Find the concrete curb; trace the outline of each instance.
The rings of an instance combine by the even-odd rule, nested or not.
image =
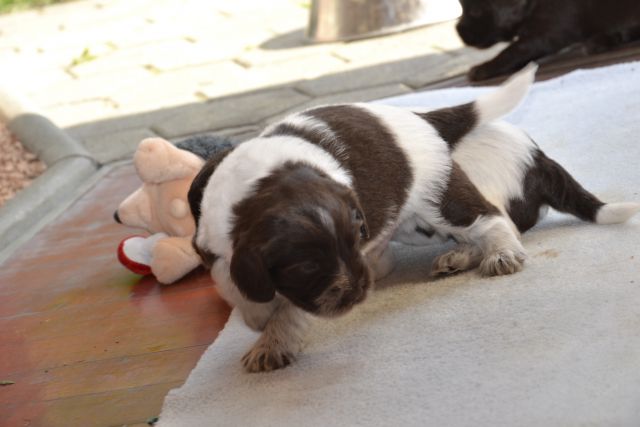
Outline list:
[[[24,98],[6,88],[0,86],[0,118],[5,121],[10,131],[31,151],[47,164],[47,170],[0,209],[0,264],[20,246],[38,232],[41,228],[58,215],[76,198],[81,189],[86,189],[88,182],[92,182],[91,177],[96,174],[100,166],[85,148],[44,116],[37,113],[36,109]]]

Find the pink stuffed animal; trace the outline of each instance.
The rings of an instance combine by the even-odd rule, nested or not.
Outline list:
[[[134,164],[137,172],[143,183],[141,187],[125,199],[119,206],[114,215],[116,221],[128,226],[145,229],[151,236],[132,236],[122,241],[118,248],[118,258],[125,267],[138,274],[153,274],[160,283],[167,284],[175,282],[194,269],[200,264],[200,259],[193,249],[191,242],[195,228],[195,223],[188,204],[187,196],[191,183],[204,163],[204,159],[223,148],[229,148],[230,142],[217,137],[195,138],[189,150],[178,148],[162,138],[150,138],[142,141],[134,155]]]

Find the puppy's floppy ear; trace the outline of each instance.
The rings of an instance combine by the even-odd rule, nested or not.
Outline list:
[[[235,246],[230,266],[230,274],[233,281],[245,297],[252,301],[260,303],[265,303],[271,301],[275,296],[275,288],[272,282],[263,256],[259,247],[248,243],[243,239]]]
[[[215,169],[215,165],[213,166],[208,161],[205,165],[195,177],[191,184],[187,197],[189,202],[190,209],[195,221],[196,227],[199,225],[199,221],[201,214],[201,204],[205,188],[209,180]]]
[[[215,154],[206,162],[192,181],[188,194],[190,209],[195,221],[196,227],[198,226],[201,213],[201,205],[204,192],[209,180],[217,167],[227,155],[231,152],[233,148],[227,148]]]

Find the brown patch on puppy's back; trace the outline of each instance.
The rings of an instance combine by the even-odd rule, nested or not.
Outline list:
[[[445,140],[452,151],[460,139],[470,132],[477,124],[478,118],[475,108],[475,104],[473,102],[452,107],[444,108],[424,113],[415,113],[434,127],[438,132],[441,138]]]
[[[326,135],[319,132],[309,134],[309,130],[300,129],[300,136],[330,152],[352,175],[355,190],[363,209],[369,228],[371,238],[376,237],[389,221],[395,218],[406,201],[413,177],[408,160],[390,131],[377,117],[365,109],[351,105],[336,105],[316,108],[305,112],[304,115],[324,122],[336,137],[337,141],[327,141]]]

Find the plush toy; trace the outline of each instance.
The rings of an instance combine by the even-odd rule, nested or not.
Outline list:
[[[232,144],[229,140],[216,136],[204,136],[187,139],[176,146],[161,138],[149,138],[142,141],[134,155],[134,165],[143,184],[120,204],[114,215],[115,220],[121,224],[146,230],[151,236],[132,236],[123,240],[118,247],[118,259],[128,269],[138,274],[153,274],[160,283],[169,284],[177,281],[200,264],[200,259],[193,249],[191,242],[195,229],[195,223],[188,204],[187,195],[192,181],[200,170],[206,159],[220,152],[231,148]]]

